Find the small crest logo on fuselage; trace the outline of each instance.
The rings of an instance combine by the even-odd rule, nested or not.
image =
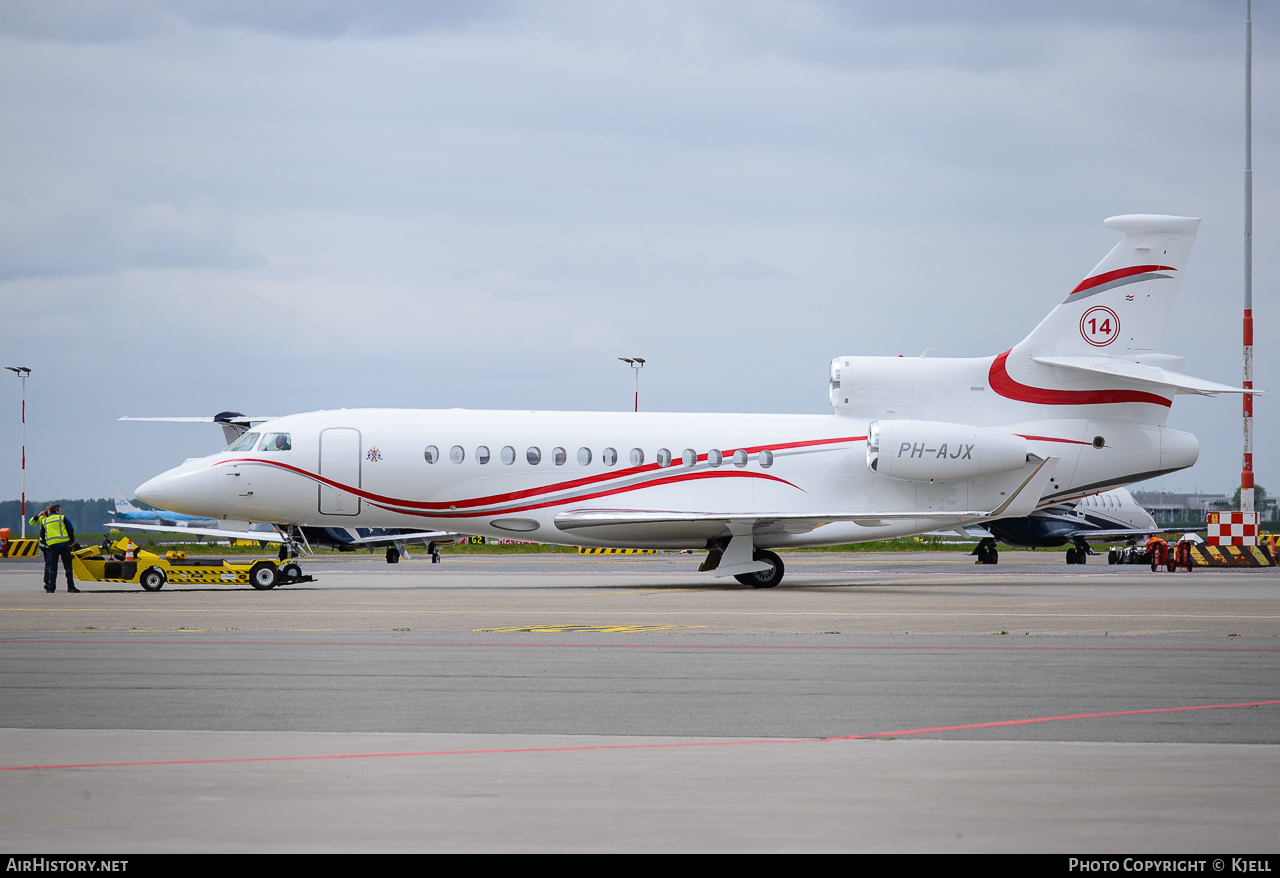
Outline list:
[[[371,446],[366,453],[365,458],[371,462],[377,462],[383,459],[380,450],[375,446]]]

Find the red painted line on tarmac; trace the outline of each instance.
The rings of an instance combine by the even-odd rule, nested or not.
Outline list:
[[[666,749],[676,748],[809,743],[870,739],[1011,726],[1068,720],[1164,713],[1280,705],[1280,700],[1230,704],[1185,706],[1169,708],[1141,709],[1000,721],[984,723],[818,738],[795,738],[638,744],[586,745],[559,747],[501,748],[459,750],[440,750],[295,756],[242,757],[236,758],[171,760],[0,766],[0,771],[19,771],[82,768],[148,767],[153,766],[233,764],[272,762],[447,756]]]
[[[1029,718],[972,724],[875,733],[827,738],[822,740],[853,740],[884,737],[925,734],[939,732],[993,728],[1071,720],[1176,712],[1266,706],[1280,704],[1279,700],[1230,704],[1189,706],[1078,714],[1049,717]]]

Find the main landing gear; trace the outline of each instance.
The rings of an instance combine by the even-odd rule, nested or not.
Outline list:
[[[1070,565],[1085,565],[1088,555],[1095,554],[1084,539],[1076,539],[1074,548],[1066,550],[1066,563]]]
[[[777,586],[782,580],[784,573],[784,565],[780,557],[775,553],[764,550],[756,550],[753,554],[753,560],[768,563],[772,567],[768,570],[734,575],[734,577],[739,583],[756,588],[771,588]]]

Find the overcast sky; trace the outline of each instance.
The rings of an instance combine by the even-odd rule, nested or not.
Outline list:
[[[215,0],[48,0],[0,7],[0,365],[27,365],[28,497],[104,497],[223,444],[215,426],[118,423],[119,415],[209,415],[227,408],[257,415],[364,406],[629,410],[633,373],[617,356],[643,356],[642,409],[826,413],[828,360],[842,354],[977,356],[1002,352],[1022,338],[1119,240],[1100,221],[1121,212],[1175,213],[1204,219],[1164,350],[1188,356],[1187,373],[1232,384],[1241,380],[1244,2],[1179,1],[901,3],[768,0],[393,2]],[[1274,4],[1254,5],[1256,386],[1280,393],[1277,340],[1280,24]],[[1169,423],[1200,437],[1200,463],[1143,488],[1231,492],[1238,483],[1241,447],[1239,398],[1178,397]],[[0,498],[19,495],[19,380],[0,371]],[[1257,481],[1280,494],[1275,395],[1256,403]]]

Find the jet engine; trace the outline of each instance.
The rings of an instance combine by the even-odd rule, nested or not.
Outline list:
[[[1029,460],[1028,440],[1015,435],[959,424],[912,420],[889,420],[872,422],[868,428],[867,449],[867,465],[874,473],[893,478],[914,481],[956,481],[1020,469]]]

